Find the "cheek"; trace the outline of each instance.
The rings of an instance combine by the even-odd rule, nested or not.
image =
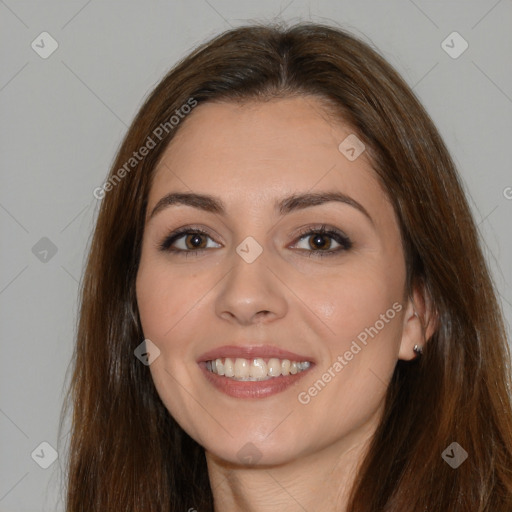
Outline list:
[[[371,272],[367,267],[364,273],[352,271],[346,275],[341,275],[327,287],[319,287],[311,296],[311,308],[322,322],[317,322],[321,329],[323,323],[330,326],[319,342],[324,344],[326,356],[314,377],[305,381],[299,390],[298,401],[320,418],[325,411],[329,411],[329,431],[337,433],[344,432],[366,423],[380,408],[396,364],[400,342],[402,318],[401,289],[384,274]]]
[[[208,308],[210,294],[216,283],[216,274],[212,272],[186,273],[178,267],[174,267],[164,260],[153,258],[142,258],[136,281],[136,292],[139,314],[144,336],[154,342],[159,348],[164,358],[170,357],[172,361],[184,358],[190,358],[188,352],[192,346],[190,342],[200,331],[206,317],[211,316],[211,304]]]
[[[328,359],[323,361],[319,373],[325,372],[325,381],[329,382],[326,392],[318,390],[323,389],[322,384],[311,390],[313,395],[322,395],[317,401],[316,408],[329,407],[329,403],[337,403],[342,407],[332,412],[335,425],[344,424],[347,411],[355,411],[364,418],[366,412],[375,410],[381,400],[396,365],[400,342],[403,310],[402,295],[404,277],[399,271],[387,272],[379,264],[354,265],[340,272],[329,284],[323,283],[312,295],[312,302],[314,310],[324,323],[329,326],[329,334],[323,339],[328,351]]]
[[[136,286],[137,301],[141,322],[145,337],[157,343],[165,338],[172,329],[184,306],[187,301],[187,289],[180,288],[180,293],[176,294],[176,281],[169,274],[169,269],[164,268],[157,261],[147,261],[143,258],[137,275]]]
[[[149,339],[159,347],[160,354],[149,367],[156,390],[170,413],[200,444],[202,439],[196,425],[201,423],[201,412],[189,393],[184,393],[183,389],[193,390],[195,381],[191,378],[190,367],[181,363],[187,358],[189,349],[188,336],[183,334],[193,332],[197,323],[196,314],[204,314],[197,302],[202,294],[192,286],[182,286],[178,275],[174,272],[170,272],[169,267],[156,261],[142,259],[137,276],[136,285],[137,300],[140,318],[145,338]]]
[[[316,315],[326,329],[321,330],[326,333],[331,352],[343,349],[359,336],[364,339],[366,333],[376,326],[380,339],[396,338],[400,330],[400,321],[397,315],[402,295],[402,282],[400,276],[384,272],[376,266],[366,265],[348,267],[340,270],[339,274],[323,278],[315,279],[313,284],[309,281],[303,281],[298,295],[308,297],[307,305]],[[393,308],[394,303],[399,304]]]

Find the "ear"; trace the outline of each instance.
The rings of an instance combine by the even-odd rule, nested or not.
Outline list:
[[[414,288],[412,295],[407,301],[403,321],[402,335],[398,357],[402,360],[411,360],[417,357],[413,347],[418,344],[424,351],[429,340],[437,329],[438,323],[438,318],[430,299],[426,293],[423,285],[419,285]]]

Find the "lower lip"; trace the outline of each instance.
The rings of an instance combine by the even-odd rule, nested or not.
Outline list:
[[[281,392],[293,385],[307,373],[312,369],[313,365],[306,369],[293,375],[274,377],[270,379],[262,381],[239,381],[216,374],[206,369],[206,364],[202,361],[199,365],[204,375],[211,384],[226,395],[236,398],[265,398]]]

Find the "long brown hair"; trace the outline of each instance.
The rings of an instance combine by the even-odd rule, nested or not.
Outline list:
[[[419,511],[510,512],[512,508],[512,422],[510,356],[502,315],[465,196],[452,160],[433,123],[408,86],[381,56],[366,44],[342,30],[318,24],[304,23],[293,26],[255,25],[233,29],[198,47],[168,73],[146,100],[125,136],[109,175],[110,186],[102,188],[102,200],[81,289],[80,312],[72,375],[63,414],[73,405],[67,481],[66,512],[143,511],[214,510],[203,449],[176,424],[157,394],[149,370],[132,353],[144,338],[137,311],[135,286],[148,192],[162,153],[187,117],[174,127],[168,120],[190,102],[263,100],[294,95],[312,95],[322,100],[331,113],[353,130],[366,146],[375,171],[394,206],[403,239],[407,270],[407,291],[419,285],[439,320],[418,364],[398,362],[387,393],[385,412],[355,481],[348,512],[404,512]],[[468,452],[468,459],[455,470],[440,455],[454,441]],[[150,135],[157,145],[135,164],[126,166],[135,151],[147,144]],[[165,134],[157,140],[155,132]]]

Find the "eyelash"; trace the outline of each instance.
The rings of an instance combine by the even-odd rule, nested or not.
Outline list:
[[[300,249],[309,253],[308,257],[318,257],[333,256],[352,248],[352,242],[347,236],[338,230],[333,228],[329,228],[325,225],[322,225],[318,228],[306,228],[300,232],[294,245],[303,239],[313,235],[318,235],[327,236],[341,245],[338,249],[331,250],[312,249],[310,250]],[[197,234],[211,238],[209,233],[199,228],[189,227],[184,227],[173,232],[164,239],[158,246],[159,250],[170,252],[188,257],[189,254],[193,254],[198,255],[207,250],[206,248],[191,250],[186,250],[173,248],[172,244],[178,240],[184,235],[190,235]]]
[[[325,225],[322,225],[318,228],[307,228],[301,231],[298,236],[298,242],[304,238],[307,238],[313,235],[318,235],[326,236],[332,239],[340,245],[337,249],[325,250],[316,249],[308,250],[309,254],[309,257],[314,256],[324,257],[327,256],[334,256],[342,252],[350,250],[353,244],[349,237],[340,231],[334,228],[329,228]]]

